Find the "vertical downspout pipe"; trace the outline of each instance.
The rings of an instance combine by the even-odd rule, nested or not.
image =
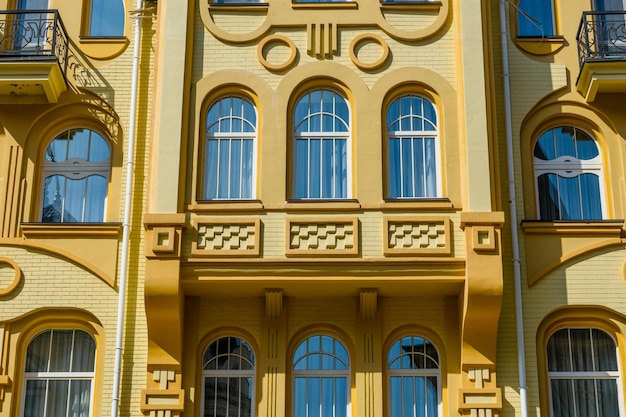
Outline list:
[[[128,137],[128,150],[126,166],[126,184],[123,226],[122,249],[118,290],[118,308],[116,334],[114,373],[111,413],[111,417],[118,417],[119,404],[122,358],[122,351],[126,296],[126,288],[127,284],[130,232],[131,207],[133,183],[136,128],[139,64],[141,25],[141,16],[135,16],[134,41],[130,106]],[[141,10],[143,0],[137,0],[135,10]]]
[[[507,27],[505,8],[505,0],[500,0],[500,33],[502,60],[503,82],[505,121],[505,129],[507,153],[508,184],[512,249],[514,284],[516,329],[520,401],[522,417],[528,417],[526,372],[522,299],[521,275],[519,246],[518,225],[516,204],[517,200],[515,191],[513,146],[511,112],[511,98],[509,73]]]

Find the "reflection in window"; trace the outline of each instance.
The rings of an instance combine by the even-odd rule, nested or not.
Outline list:
[[[440,414],[438,410],[440,390],[440,366],[438,352],[432,343],[427,339],[417,336],[405,336],[394,342],[389,351],[387,359],[387,370],[389,382],[389,404],[391,417],[419,416],[430,417],[436,417]]]
[[[605,332],[599,329],[589,328],[565,328],[557,331],[551,335],[547,345],[547,360],[552,412],[553,417],[587,416],[606,417],[615,417],[620,416],[619,408],[621,387],[617,359],[617,349],[615,341]]]
[[[255,362],[254,352],[251,347],[245,340],[235,337],[222,337],[209,345],[204,354],[203,359],[202,383],[203,417],[252,417],[254,413],[254,384]]]
[[[94,338],[85,331],[76,329],[55,329],[45,331],[37,335],[29,344],[27,349],[24,375],[25,383],[25,391],[23,409],[23,417],[90,416],[92,404],[95,363],[95,351],[96,347]]]
[[[98,133],[88,129],[78,128],[68,130],[62,133],[51,142],[45,152],[42,170],[43,174],[43,186],[42,223],[95,222],[100,222],[104,221],[110,165],[110,150],[107,141]]]
[[[518,6],[518,36],[538,37],[549,36],[556,35],[554,19],[554,7],[553,0],[520,0]]]
[[[348,353],[343,344],[333,337],[322,335],[316,335],[308,338],[299,344],[295,351],[293,359],[293,368],[294,416],[334,417],[345,417],[349,415],[348,409],[349,403],[349,360]]]
[[[91,6],[88,36],[95,37],[119,37],[124,36],[125,14],[124,4],[123,0],[91,0]]]
[[[202,198],[206,200],[225,199],[249,199],[254,198],[255,154],[255,146],[257,131],[257,119],[256,110],[251,102],[240,97],[231,96],[222,98],[211,105],[207,114],[205,136],[205,150],[203,191]]]
[[[575,127],[566,126],[549,129],[540,136],[534,148],[534,164],[537,187],[539,211],[541,220],[595,220],[603,218],[603,204],[601,184],[602,168],[602,163],[597,143],[589,134]]]
[[[388,189],[387,193],[389,198],[411,198],[438,197],[437,175],[438,165],[438,140],[437,117],[434,105],[426,98],[415,95],[406,95],[395,100],[389,105],[386,115],[387,160],[388,176]]]
[[[329,90],[315,90],[306,94],[298,100],[294,109],[294,127],[293,131],[294,151],[293,171],[294,175],[294,199],[339,199],[348,197],[348,153],[350,133],[350,117],[348,104],[345,98],[336,92]]]

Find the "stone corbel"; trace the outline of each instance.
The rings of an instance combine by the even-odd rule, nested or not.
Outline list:
[[[501,310],[503,282],[501,232],[501,228],[505,220],[503,212],[466,212],[461,214],[461,227],[465,230],[466,253],[466,281],[462,309],[462,362],[464,367],[470,365],[483,365],[490,368],[495,365],[498,322]]]
[[[168,367],[181,365],[182,359],[182,341],[184,298],[180,286],[180,260],[182,229],[185,223],[185,214],[146,214],[144,218],[146,253],[147,258],[145,277],[145,304],[148,327],[148,366],[155,367],[164,366]]]

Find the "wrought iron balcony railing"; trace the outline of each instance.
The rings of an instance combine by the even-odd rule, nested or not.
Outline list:
[[[577,39],[580,68],[588,61],[621,60],[626,60],[626,11],[606,11],[604,12],[584,12],[582,18],[579,28]]]
[[[28,60],[57,59],[62,73],[66,75],[68,56],[68,38],[63,24],[57,10],[29,10],[25,11],[0,11],[0,62],[4,60]]]

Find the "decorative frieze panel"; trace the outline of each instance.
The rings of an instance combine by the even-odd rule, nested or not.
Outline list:
[[[474,387],[459,389],[459,411],[464,415],[468,415],[472,417],[494,417],[502,408],[502,402],[501,389],[496,387],[487,387],[491,379],[491,373],[489,369],[485,368],[470,368],[467,374],[469,385]]]
[[[358,239],[358,220],[355,216],[354,218],[344,218],[340,219],[334,218],[326,220],[314,219],[287,219],[287,240],[286,256],[353,256],[358,255],[359,250]]]
[[[450,255],[451,251],[450,219],[447,217],[415,217],[387,217],[383,219],[384,224],[385,238],[384,252],[386,256],[413,256],[436,255]]]
[[[194,226],[197,232],[195,241],[192,247],[192,254],[195,256],[259,256],[260,252],[260,219],[233,219],[229,218],[228,221],[195,219]]]

